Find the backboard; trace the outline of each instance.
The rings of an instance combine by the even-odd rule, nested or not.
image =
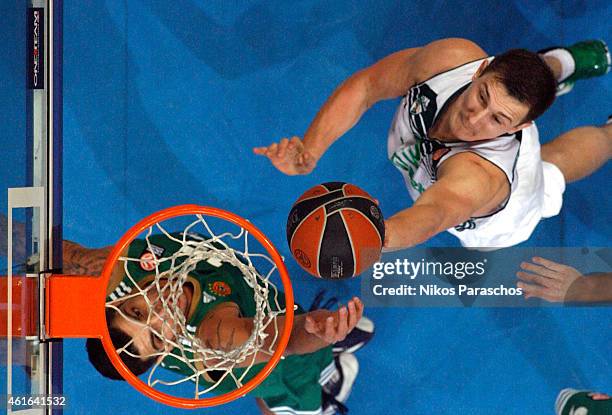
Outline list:
[[[0,167],[2,190],[0,201],[0,309],[0,406],[9,413],[30,414],[60,413],[62,408],[40,405],[26,398],[38,395],[59,395],[62,391],[62,356],[61,341],[46,341],[44,333],[43,320],[44,279],[47,272],[61,268],[61,234],[62,200],[61,189],[62,117],[61,38],[62,2],[49,0],[5,2],[0,6],[7,23],[1,30],[3,40],[0,44],[4,63],[0,65],[3,82],[0,114],[4,132],[1,137],[5,162]]]

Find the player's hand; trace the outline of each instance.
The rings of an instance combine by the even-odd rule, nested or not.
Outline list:
[[[290,139],[284,137],[279,143],[273,143],[266,147],[257,147],[252,150],[255,154],[267,157],[273,165],[280,171],[288,175],[302,175],[309,174],[315,168],[317,160],[308,150],[306,150],[301,139],[295,136]]]
[[[521,267],[524,271],[517,272],[517,276],[521,281],[517,282],[517,286],[523,290],[525,298],[535,297],[543,299],[550,302],[561,302],[571,300],[568,295],[570,288],[578,279],[583,277],[579,271],[572,267],[554,262],[540,257],[533,257],[532,263],[526,262],[521,263]]]
[[[332,344],[342,340],[351,332],[363,315],[364,306],[359,298],[355,297],[345,306],[341,306],[337,311],[333,312],[325,310],[316,310],[309,313],[306,319],[304,328],[309,333],[323,340],[328,344]]]

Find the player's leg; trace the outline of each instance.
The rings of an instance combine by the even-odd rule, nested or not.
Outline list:
[[[278,414],[293,414],[297,415],[306,414],[313,414],[330,415],[338,413],[344,414],[347,410],[345,405],[357,377],[359,364],[356,357],[349,353],[343,353],[334,357],[330,348],[325,348],[313,354],[289,356],[280,363],[271,375],[272,379],[267,379],[265,391],[260,388],[255,390],[261,399],[256,402],[263,415]]]
[[[546,49],[539,52],[553,72],[559,84],[557,95],[561,95],[570,91],[577,80],[585,79],[603,75],[610,71],[611,63],[611,58],[609,50],[605,42],[598,40],[591,40],[579,42],[571,46],[560,46]]]
[[[590,126],[577,128],[569,131],[542,146],[541,151],[542,160],[553,164],[560,169],[567,183],[579,180],[591,174],[606,163],[612,155],[612,117],[605,126],[598,127]]]
[[[326,347],[313,353],[302,355],[291,355],[280,361],[276,367],[263,384],[253,391],[261,399],[257,404],[264,415],[279,414],[285,415],[321,414],[323,410],[322,385],[329,381],[336,369],[331,347]]]

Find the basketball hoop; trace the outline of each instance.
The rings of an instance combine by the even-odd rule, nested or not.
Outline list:
[[[142,393],[159,402],[181,408],[207,407],[227,403],[250,392],[269,375],[281,358],[289,340],[293,319],[294,305],[291,283],[281,256],[266,236],[248,221],[222,209],[192,205],[182,205],[159,211],[145,218],[135,225],[117,242],[106,261],[100,278],[54,275],[47,279],[47,330],[50,337],[96,337],[101,339],[109,359],[122,377]],[[237,348],[227,351],[207,349],[197,338],[193,327],[186,328],[185,316],[173,306],[182,293],[182,285],[199,262],[207,260],[225,263],[240,270],[246,283],[253,289],[255,312],[253,319],[254,330],[248,340]],[[152,355],[131,357],[155,357],[155,362],[144,381],[132,373],[121,357],[127,347],[116,349],[111,339],[105,316],[107,309],[122,314],[117,305],[120,301],[140,295],[145,298],[153,315],[160,308],[165,315],[171,315],[172,335],[169,340],[163,332],[147,328],[170,346]],[[107,289],[118,263],[123,265],[127,277],[131,278],[127,264],[135,262],[155,275],[153,282],[145,289],[132,279],[131,287],[122,286],[125,296],[118,299],[114,292],[109,296]],[[173,256],[160,258],[153,248],[137,258],[126,256],[130,245],[141,236],[150,249],[149,237],[154,234],[163,235],[181,247]],[[194,369],[191,375],[169,380],[158,377],[159,372],[169,373],[161,368],[166,359],[181,360],[185,366]],[[271,357],[256,374],[245,381],[247,374],[253,367],[255,353],[265,353]],[[166,390],[194,383],[193,397],[178,396]],[[229,380],[236,385],[235,389],[217,396],[209,396],[221,382]],[[210,371],[222,372],[220,379],[202,387],[199,379]],[[279,291],[269,278],[277,271],[280,276],[284,293],[284,305],[278,298]],[[274,334],[274,350],[264,350],[264,341],[272,329]],[[187,224],[181,229],[168,229],[165,223],[179,220]],[[235,228],[236,232],[217,232],[214,225]],[[280,314],[286,318],[282,330],[277,323],[277,318]],[[213,367],[204,367],[203,362],[218,361]],[[242,375],[235,375],[234,370],[240,364]],[[159,271],[164,260],[164,271]],[[150,289],[158,290],[151,296]],[[155,306],[151,303],[150,298],[154,298]]]

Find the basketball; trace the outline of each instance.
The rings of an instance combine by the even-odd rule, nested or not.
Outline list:
[[[292,254],[301,267],[315,277],[327,279],[343,279],[355,277],[371,266],[380,257],[385,231],[383,216],[375,200],[366,192],[355,185],[341,182],[330,182],[315,186],[301,195],[291,208],[287,222],[287,239]]]

